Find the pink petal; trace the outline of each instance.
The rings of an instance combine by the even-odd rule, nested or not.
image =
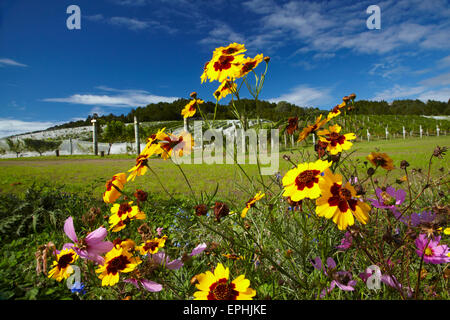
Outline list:
[[[158,292],[162,290],[163,289],[162,285],[152,281],[143,279],[142,281],[141,279],[141,283],[144,288],[150,292]]]
[[[195,248],[194,248],[190,254],[190,256],[194,256],[199,254],[203,252],[207,247],[206,243],[203,243],[199,245]]]
[[[104,241],[106,242],[98,242],[93,244],[89,244],[88,249],[88,251],[94,253],[98,254],[102,254],[110,251],[113,249],[114,245],[113,243],[109,241]]]
[[[86,236],[86,241],[88,245],[91,245],[97,242],[102,242],[107,235],[107,231],[106,228],[102,227],[99,227],[99,228],[90,233]]]
[[[73,218],[70,216],[71,217],[67,218],[64,224],[64,231],[69,238],[70,239],[74,242],[78,242],[78,240],[75,231],[73,222]]]
[[[166,264],[166,268],[172,270],[177,270],[181,268],[184,264],[183,263],[180,259],[176,259]]]

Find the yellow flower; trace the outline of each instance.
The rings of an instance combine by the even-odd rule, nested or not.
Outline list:
[[[70,274],[74,271],[70,264],[78,259],[78,256],[73,249],[66,248],[60,252],[57,256],[56,261],[54,261],[52,265],[54,267],[50,271],[48,277],[55,279],[59,282],[63,280],[68,278]]]
[[[213,94],[214,96],[218,101],[223,98],[229,94],[235,93],[237,89],[237,85],[233,81],[227,80],[225,80]]]
[[[241,217],[244,219],[249,209],[255,206],[256,201],[257,201],[261,199],[266,195],[261,193],[263,192],[260,191],[252,198],[248,201],[247,200],[246,207],[242,210]]]
[[[320,160],[315,161],[315,162],[299,164],[298,167],[290,170],[286,173],[282,180],[284,188],[283,196],[288,197],[293,201],[297,202],[305,198],[315,199],[319,197],[321,193],[320,194],[319,182],[324,179],[320,174],[333,163],[331,162]]]
[[[338,124],[331,126],[327,129],[320,131],[317,133],[319,137],[320,141],[327,143],[327,151],[332,155],[336,155],[344,150],[349,150],[353,144],[348,140],[352,140],[356,139],[355,133],[349,133],[342,135],[340,134],[341,128]]]
[[[142,262],[139,257],[133,257],[130,252],[121,248],[117,248],[115,247],[105,255],[105,263],[99,267],[96,271],[96,273],[100,273],[99,277],[102,281],[102,286],[113,286],[118,282],[120,277],[118,273],[127,273],[132,271]]]
[[[345,102],[344,102],[339,105],[337,105],[328,113],[327,117],[327,121],[328,121],[337,116],[341,114],[340,108],[341,109],[345,106]]]
[[[121,173],[114,175],[113,178],[106,183],[106,190],[103,195],[103,199],[105,203],[113,203],[121,196],[121,192],[118,190],[123,190],[125,184],[127,180],[126,178],[126,174],[124,173]]]
[[[159,250],[161,248],[163,248],[167,239],[167,236],[164,236],[160,238],[155,238],[151,240],[146,241],[138,247],[135,249],[139,250],[142,255],[148,254],[148,253],[152,254],[156,254]]]
[[[115,247],[118,249],[121,248],[125,250],[130,252],[135,250],[136,245],[134,241],[130,239],[125,239],[127,240],[120,241],[119,243],[113,242]]]
[[[204,101],[200,99],[193,99],[187,104],[181,112],[181,115],[185,118],[192,117],[196,112],[196,106],[204,103]]]
[[[129,170],[127,172],[131,172],[127,179],[127,181],[131,181],[130,180],[134,181],[136,177],[136,176],[140,176],[144,175],[147,171],[148,169],[147,164],[148,166],[148,158],[151,156],[148,154],[140,154],[136,159],[136,165]]]
[[[167,135],[165,134],[159,143],[162,150],[161,157],[165,160],[172,156],[172,152],[175,151],[179,157],[183,156],[186,150],[187,154],[191,152],[194,141],[191,135],[187,132],[182,132],[178,137],[171,134]]]
[[[214,273],[207,271],[196,276],[198,283],[195,287],[200,290],[194,293],[195,300],[251,300],[256,295],[256,291],[250,288],[250,280],[245,279],[245,275],[241,275],[229,283],[229,268],[225,268],[220,262],[215,269]]]
[[[444,234],[446,235],[450,235],[450,227],[448,227],[444,229]]]
[[[163,151],[160,149],[160,145],[157,142],[164,136],[164,132],[165,128],[158,130],[157,134],[153,134],[147,139],[147,143],[145,148],[144,149],[141,153],[141,155],[145,155],[149,157],[153,155],[154,154],[159,154]]]
[[[310,133],[311,133],[317,130],[323,126],[328,121],[327,118],[321,120],[322,116],[322,113],[316,120],[314,124],[313,125],[309,125],[303,129],[303,130],[300,134],[298,140],[298,142],[302,141],[308,137]]]
[[[367,158],[374,166],[380,166],[385,169],[389,171],[394,169],[393,160],[385,153],[371,152]]]
[[[368,214],[371,209],[369,205],[359,200],[355,190],[348,182],[344,186],[342,180],[342,176],[338,174],[334,175],[329,169],[326,169],[323,180],[318,183],[322,194],[320,198],[316,200],[316,214],[320,217],[324,217],[327,219],[333,219],[333,222],[337,224],[339,230],[346,230],[348,226],[354,225],[354,216],[360,223],[365,224],[368,222],[369,218]]]
[[[247,58],[243,61],[241,66],[240,66],[238,78],[242,77],[246,75],[258,66],[263,60],[264,59],[263,54],[259,54],[254,58]]]
[[[244,55],[217,55],[210,61],[205,65],[204,74],[201,78],[203,80],[209,79],[211,83],[214,79],[222,83],[222,82],[228,79],[233,80],[239,76],[241,66],[244,61]]]
[[[111,228],[113,232],[117,232],[125,228],[128,222],[135,219],[139,219],[140,220],[145,219],[146,216],[144,212],[140,211],[139,207],[130,205],[134,202],[132,201],[126,202],[119,204],[114,204],[112,208],[111,207],[112,217],[111,215],[108,222],[111,224],[110,230]]]
[[[242,53],[246,51],[245,45],[236,43],[232,43],[225,47],[220,47],[215,49],[213,53],[213,58],[214,56],[229,55],[237,55]]]

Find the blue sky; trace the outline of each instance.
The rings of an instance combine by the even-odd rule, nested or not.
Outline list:
[[[299,105],[331,109],[345,95],[355,92],[358,99],[385,100],[412,98],[446,101],[450,98],[450,4],[444,0],[329,1],[215,0],[70,0],[38,1],[3,0],[0,4],[0,136],[40,129],[56,124],[85,118],[94,112],[102,114],[126,114],[134,107],[160,101],[171,101],[180,97],[189,98],[189,92],[196,91],[204,100],[213,100],[212,92],[219,86],[217,82],[200,84],[200,78],[204,63],[209,60],[214,48],[236,42],[245,44],[248,50],[245,55],[252,57],[260,53],[271,57],[269,71],[261,97],[266,100],[277,101],[285,100]],[[81,10],[81,30],[67,30],[67,6],[77,4]],[[366,21],[370,15],[365,11],[369,5],[378,5],[381,10],[381,30],[367,29]]]

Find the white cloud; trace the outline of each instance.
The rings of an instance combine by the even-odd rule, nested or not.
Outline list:
[[[36,131],[43,130],[56,125],[61,124],[56,122],[39,122],[16,120],[12,119],[0,118],[0,137],[5,137],[9,136],[23,133]]]
[[[427,91],[418,96],[418,100],[419,99],[425,102],[428,100],[432,100],[446,102],[450,100],[450,87],[449,87],[438,90],[433,90]]]
[[[119,26],[123,26],[131,30],[141,30],[149,28],[149,22],[144,21],[133,18],[123,17],[111,17],[108,21],[110,24]]]
[[[450,72],[447,73],[438,75],[434,77],[422,80],[420,83],[421,84],[428,86],[441,86],[450,85]]]
[[[131,107],[144,106],[151,103],[166,102],[171,102],[179,98],[176,97],[167,97],[154,95],[144,90],[125,90],[115,89],[101,86],[96,88],[98,89],[110,92],[115,92],[115,95],[100,94],[76,94],[63,98],[49,98],[43,99],[43,101],[52,102],[60,102],[77,104],[101,106],[118,107]]]
[[[284,94],[279,97],[268,100],[276,103],[282,101],[286,101],[301,107],[316,107],[323,104],[329,103],[331,99],[330,93],[330,89],[314,88],[309,87],[305,85],[301,85],[294,88],[288,93]]]
[[[376,94],[371,100],[379,101],[383,100],[385,101],[389,101],[401,98],[410,98],[411,96],[415,96],[425,91],[426,89],[425,87],[421,86],[411,87],[396,85],[394,85],[394,87],[385,90]]]
[[[0,61],[0,67],[7,66],[14,66],[23,67],[27,67],[27,65],[20,63],[11,59],[5,58],[1,58]]]

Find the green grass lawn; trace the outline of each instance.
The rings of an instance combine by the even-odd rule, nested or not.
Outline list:
[[[111,155],[103,158],[92,156],[32,157],[34,158],[4,159],[0,160],[0,192],[19,194],[25,190],[34,182],[46,182],[52,185],[64,183],[66,192],[75,192],[86,191],[99,198],[103,192],[105,182],[117,173],[128,171],[134,164],[134,156],[126,155]],[[250,183],[238,166],[228,164],[218,165],[196,164],[182,166],[197,196],[203,191],[213,193],[218,183],[218,196],[231,202],[247,200],[254,191],[249,188]],[[355,151],[350,157],[354,159],[359,159],[359,167],[363,166],[363,162],[368,154],[377,149],[390,155],[397,168],[401,160],[407,160],[413,168],[421,168],[426,169],[430,156],[436,146],[448,146],[450,142],[450,135],[449,136],[431,137],[390,140],[383,140],[367,142],[357,142],[349,152]],[[189,196],[190,191],[179,169],[170,161],[164,161],[160,159],[151,159],[149,163],[171,194],[178,196]],[[127,191],[133,191],[138,188],[151,192],[166,194],[151,171],[144,176],[137,177],[135,181],[127,184]],[[294,162],[298,162],[302,153],[309,154],[311,160],[315,160],[311,144],[307,146],[301,145],[297,148],[281,152],[279,161],[280,167],[279,171],[282,175],[293,165],[282,159],[282,155],[286,154],[290,156]],[[443,167],[446,173],[449,168],[447,158],[441,159],[434,158],[433,173]],[[251,179],[259,179],[257,165],[241,165]],[[400,169],[395,169],[391,179],[401,178],[404,174]],[[270,184],[274,179],[265,175],[266,184]]]

